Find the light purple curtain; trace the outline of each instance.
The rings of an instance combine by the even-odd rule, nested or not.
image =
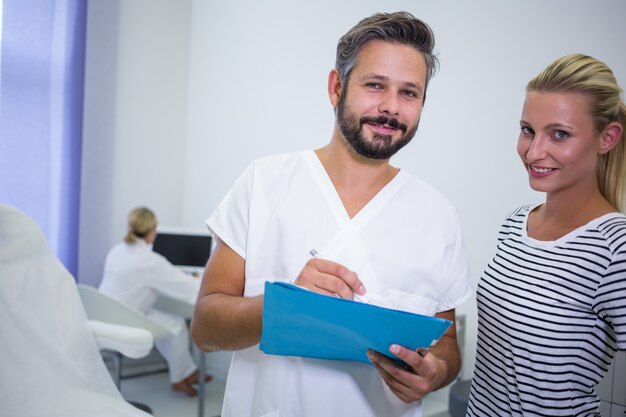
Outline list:
[[[86,0],[3,0],[0,90],[0,201],[17,207],[35,219],[46,235],[57,256],[75,277],[77,271],[83,101]]]

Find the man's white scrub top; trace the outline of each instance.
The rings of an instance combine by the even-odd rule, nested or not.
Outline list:
[[[207,221],[210,231],[245,259],[245,296],[261,295],[265,281],[294,281],[310,256],[311,249],[318,252],[318,257],[338,262],[356,272],[366,287],[366,297],[377,305],[429,315],[455,308],[471,297],[472,291],[460,224],[456,210],[440,193],[422,181],[401,170],[353,219],[349,217],[331,181],[313,150],[258,159],[247,168]],[[407,404],[398,399],[388,388],[374,367],[361,363],[265,355],[257,345],[234,353],[227,384],[222,417],[265,416],[355,416],[417,417],[421,415],[421,402]]]

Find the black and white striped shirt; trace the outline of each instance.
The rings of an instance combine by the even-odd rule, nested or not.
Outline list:
[[[477,289],[478,317],[477,355],[467,416],[600,416],[599,399],[594,388],[605,374],[617,349],[626,351],[626,216],[616,213],[607,214],[592,221],[555,241],[538,241],[527,236],[526,219],[535,206],[524,206],[511,213],[499,231],[497,253],[484,272]]]

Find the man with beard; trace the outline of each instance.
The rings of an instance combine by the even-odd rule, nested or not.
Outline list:
[[[226,387],[222,416],[359,416],[421,416],[421,398],[452,381],[461,367],[454,324],[426,355],[392,343],[388,350],[408,364],[402,368],[383,355],[390,352],[367,352],[373,367],[361,363],[266,355],[258,349],[262,328],[263,290],[265,281],[288,281],[316,292],[448,319],[454,322],[455,308],[471,296],[470,280],[457,212],[441,194],[422,181],[389,164],[389,158],[410,141],[416,132],[430,77],[436,72],[437,60],[433,53],[434,40],[430,27],[407,12],[376,14],[361,21],[338,41],[336,67],[329,72],[328,96],[336,112],[336,122],[330,142],[318,150],[261,158],[250,165],[206,222],[218,243],[205,271],[192,325],[192,335],[202,350],[235,350]]]

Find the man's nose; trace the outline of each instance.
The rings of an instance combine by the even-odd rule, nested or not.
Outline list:
[[[381,101],[379,105],[379,112],[391,116],[397,116],[399,113],[399,98],[397,92],[387,90],[382,95]]]

